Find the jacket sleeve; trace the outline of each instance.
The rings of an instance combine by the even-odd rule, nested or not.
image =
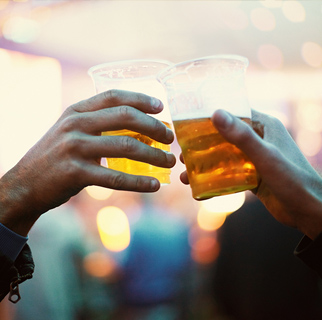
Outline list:
[[[28,245],[26,244],[20,253],[15,261],[13,261],[1,252],[0,253],[0,301],[2,301],[9,292],[9,300],[14,303],[18,302],[20,299],[19,288],[19,284],[32,277],[34,270],[34,263],[32,257],[31,251]]]
[[[322,233],[314,240],[312,240],[306,236],[304,236],[296,248],[294,254],[299,258],[307,265],[318,273],[321,278],[322,278]]]

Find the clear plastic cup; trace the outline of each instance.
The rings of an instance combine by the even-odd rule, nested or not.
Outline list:
[[[161,121],[171,129],[171,116],[168,108],[165,90],[161,84],[157,81],[156,76],[160,71],[172,64],[170,62],[162,60],[125,60],[97,65],[89,69],[88,73],[92,77],[97,94],[111,89],[116,89],[125,90],[143,93],[160,99],[164,105],[164,109],[161,113],[154,115],[150,115]],[[157,178],[161,184],[169,184],[171,170],[167,168],[162,168],[145,163],[124,158],[107,158],[107,166],[112,169],[131,174],[150,176]],[[161,149],[166,151],[170,151],[170,146],[161,143],[139,133],[128,130],[119,130],[115,131],[109,131],[101,133],[104,135],[127,135],[132,137],[153,147]]]
[[[193,198],[200,200],[255,188],[258,184],[256,170],[253,164],[241,150],[226,141],[212,124],[210,118],[217,109],[224,109],[251,125],[251,112],[245,87],[245,73],[249,62],[246,58],[234,55],[220,55],[206,57],[175,64],[160,72],[157,77],[167,91],[167,97],[176,137],[181,148],[192,192]]]

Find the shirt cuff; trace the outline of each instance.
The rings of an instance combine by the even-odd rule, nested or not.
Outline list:
[[[308,236],[304,236],[296,248],[294,252],[295,255],[299,258],[306,264],[314,270],[322,277],[322,233],[320,233],[318,237],[314,240],[311,240]]]
[[[28,236],[26,237],[20,235],[7,228],[7,227],[0,223],[0,250],[2,253],[13,261],[17,260],[16,259],[23,247],[26,243],[28,239]]]

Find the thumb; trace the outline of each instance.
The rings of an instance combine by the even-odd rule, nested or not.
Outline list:
[[[229,112],[219,109],[213,115],[211,119],[212,122],[222,136],[229,142],[235,145],[245,153],[254,163],[263,160],[261,159],[266,153],[266,148],[265,143],[252,128],[250,125],[229,113]]]

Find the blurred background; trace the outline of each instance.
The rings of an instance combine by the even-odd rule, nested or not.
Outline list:
[[[246,320],[284,319],[322,319],[321,280],[292,255],[302,235],[295,230],[283,226],[276,222],[250,192],[217,198],[199,203],[192,199],[190,189],[178,180],[184,166],[178,162],[171,174],[171,183],[152,196],[90,187],[82,192],[67,204],[43,216],[30,232],[30,241],[36,266],[34,279],[20,286],[22,300],[16,305],[0,302],[0,319],[7,320],[139,319],[143,320],[202,319]],[[318,1],[121,1],[0,0],[0,175],[9,170],[57,119],[63,110],[71,104],[94,95],[94,86],[86,71],[93,65],[120,60],[148,58],[169,60],[175,62],[216,54],[238,54],[248,57],[250,64],[245,78],[251,107],[277,117],[282,121],[312,165],[320,172],[322,164],[322,3]],[[171,149],[178,157],[180,150],[175,141]]]

